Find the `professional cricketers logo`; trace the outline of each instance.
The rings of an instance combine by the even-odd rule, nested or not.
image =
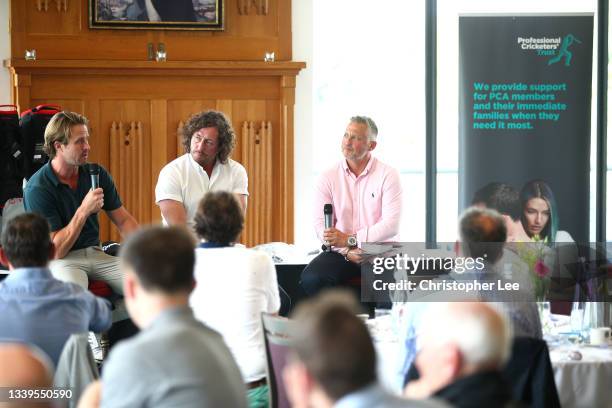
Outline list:
[[[572,57],[572,52],[569,51],[569,47],[575,42],[581,44],[582,42],[572,34],[569,34],[564,37],[558,55],[547,62],[549,66],[558,62],[565,58],[565,66],[570,66],[571,61]]]

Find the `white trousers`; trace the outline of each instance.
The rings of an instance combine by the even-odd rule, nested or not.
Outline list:
[[[52,274],[56,279],[77,284],[87,290],[89,279],[100,280],[108,283],[114,292],[119,294],[123,294],[122,281],[122,273],[119,266],[119,258],[104,253],[100,247],[93,246],[83,249],[70,251],[64,258],[54,260],[50,263],[50,267]]]

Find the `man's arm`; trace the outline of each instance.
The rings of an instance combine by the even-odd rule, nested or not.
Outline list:
[[[166,222],[170,225],[186,225],[187,220],[186,211],[182,203],[171,199],[166,199],[158,202],[158,206],[160,207],[161,213]]]
[[[248,187],[248,176],[246,170],[243,166],[236,162],[232,167],[233,177],[234,181],[233,183],[231,192],[233,192],[240,205],[243,210],[243,214],[246,216],[247,207]]]
[[[107,214],[111,220],[118,228],[121,233],[124,237],[135,231],[139,227],[138,223],[134,217],[130,214],[124,206],[123,206],[111,211],[107,211]]]
[[[89,305],[89,313],[90,317],[89,326],[89,330],[98,333],[108,330],[112,323],[111,303],[106,299],[95,296],[89,292],[86,292],[85,298]]]
[[[51,232],[51,239],[56,248],[55,259],[61,259],[69,252],[80,235],[86,221],[89,216],[98,212],[102,209],[104,196],[102,188],[98,188],[95,190],[90,190],[83,200],[76,212],[68,224],[64,228]]]
[[[234,193],[234,197],[235,196],[243,211],[243,214],[246,215],[247,207],[247,197],[249,197],[245,194]]]

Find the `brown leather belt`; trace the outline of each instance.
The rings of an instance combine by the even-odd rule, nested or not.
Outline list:
[[[254,381],[247,383],[246,384],[247,389],[253,389],[267,384],[267,381],[265,377],[264,378]]]

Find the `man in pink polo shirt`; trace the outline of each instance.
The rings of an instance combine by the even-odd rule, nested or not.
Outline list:
[[[373,120],[363,116],[354,116],[350,120],[341,143],[344,160],[322,174],[315,193],[314,223],[317,234],[325,245],[331,245],[333,251],[320,253],[302,272],[301,283],[304,290],[309,296],[324,288],[344,285],[353,278],[360,275],[361,242],[374,242],[399,241],[399,230],[402,205],[402,189],[398,171],[375,158],[371,153],[375,148],[378,130]],[[324,204],[333,204],[333,227],[325,229],[323,211]]]

